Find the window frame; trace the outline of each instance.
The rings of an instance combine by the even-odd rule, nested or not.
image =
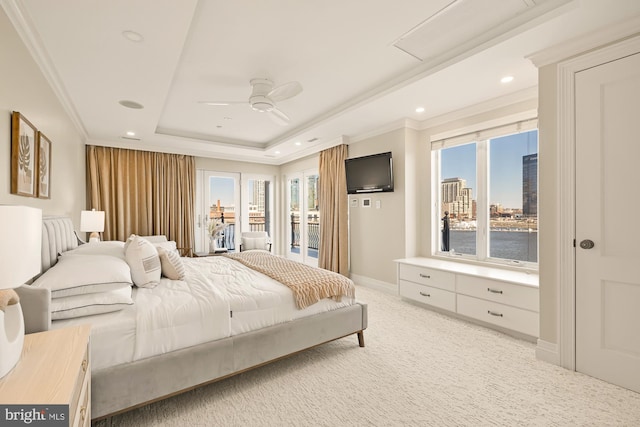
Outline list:
[[[431,196],[433,201],[432,224],[432,256],[490,265],[515,266],[537,271],[539,264],[539,250],[538,254],[538,262],[525,261],[493,257],[489,257],[490,231],[489,199],[490,155],[490,140],[497,138],[520,133],[538,130],[537,118],[531,118],[520,121],[466,132],[451,132],[445,137],[434,135],[431,139],[431,163],[432,177]],[[442,251],[440,246],[441,220],[441,150],[467,144],[476,143],[476,183],[477,191],[475,195],[476,205],[476,255]],[[539,249],[539,227],[538,229],[536,243]],[[539,130],[538,132],[538,152],[539,150]],[[539,181],[539,167],[538,169],[538,183]]]

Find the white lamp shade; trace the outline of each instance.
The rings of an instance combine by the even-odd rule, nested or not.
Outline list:
[[[42,221],[42,213],[40,209],[23,206],[16,206],[0,205],[0,234],[4,243],[0,247],[0,270],[2,274],[0,278],[0,289],[6,289],[19,287],[41,272]]]
[[[81,219],[80,230],[83,232],[104,232],[105,215],[105,211],[100,211],[92,210],[90,211],[81,211]]]

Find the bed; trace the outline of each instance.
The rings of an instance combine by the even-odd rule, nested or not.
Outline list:
[[[237,255],[180,259],[178,272],[171,270],[170,276],[182,272],[182,280],[163,278],[152,286],[125,286],[120,272],[123,243],[105,242],[100,245],[78,245],[71,220],[65,217],[44,217],[43,222],[42,275],[31,284],[19,288],[27,333],[88,323],[92,324],[92,419],[97,420],[234,375],[317,345],[356,334],[360,347],[364,346],[363,332],[367,325],[367,305],[356,300],[353,292],[327,299],[323,294],[316,296],[317,302],[303,301],[295,287],[289,288],[266,273],[249,268],[250,262],[232,258]],[[97,303],[88,314],[86,305],[68,301],[84,300],[98,291],[78,277],[102,276],[111,287],[107,290],[110,300]],[[277,262],[282,259],[270,254],[253,254],[253,259]],[[155,248],[162,254],[170,250],[160,246]],[[130,278],[140,274],[131,266]],[[82,280],[82,286],[69,283]],[[77,293],[67,296],[69,289]]]

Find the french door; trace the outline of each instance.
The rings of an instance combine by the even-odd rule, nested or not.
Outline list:
[[[317,267],[320,236],[320,215],[318,199],[318,190],[319,176],[317,171],[310,171],[287,176],[287,204],[288,208],[287,225],[287,257]]]
[[[200,170],[196,170],[196,187],[195,242],[195,252],[209,252],[212,244],[220,248],[225,248],[230,251],[235,251],[239,243],[240,212],[237,208],[240,204],[240,174]],[[210,239],[209,226],[213,223],[224,223],[225,227],[220,237],[213,244]]]
[[[273,242],[274,233],[273,216],[274,197],[273,192],[273,184],[274,180],[273,176],[242,174],[241,198],[242,202],[241,219],[241,231],[265,231]],[[271,251],[275,252],[275,244]]]

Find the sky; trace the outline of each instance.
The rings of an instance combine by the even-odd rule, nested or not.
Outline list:
[[[210,204],[214,206],[219,198],[222,206],[234,206],[234,179],[230,177],[215,177],[213,176],[209,178]]]
[[[522,208],[522,157],[529,154],[538,153],[537,130],[491,139],[490,150],[490,204],[498,203],[507,208]],[[456,178],[456,177],[466,179],[468,187],[473,188],[473,199],[477,198],[475,144],[466,144],[461,146],[453,147],[442,151],[441,162],[441,179]]]

